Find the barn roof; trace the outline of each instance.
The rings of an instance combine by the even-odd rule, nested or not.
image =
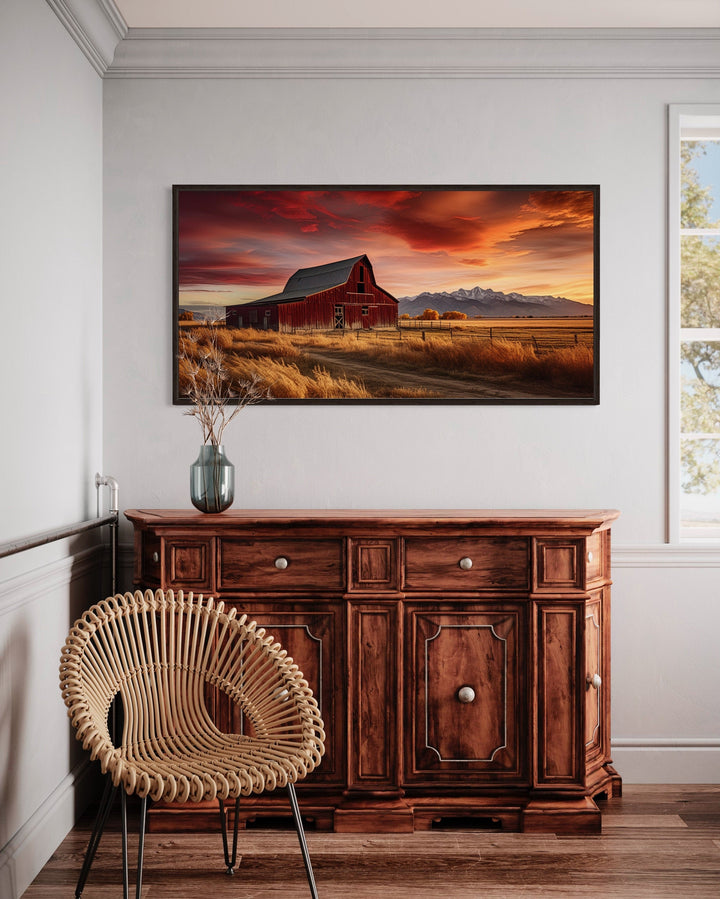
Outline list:
[[[300,269],[291,276],[282,292],[245,304],[245,306],[268,303],[280,303],[296,300],[346,283],[350,276],[353,266],[362,259],[372,268],[365,254],[358,256],[317,266]]]

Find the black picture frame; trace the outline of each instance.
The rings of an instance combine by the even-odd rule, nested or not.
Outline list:
[[[224,330],[225,357],[232,378],[240,382],[250,369],[258,372],[275,403],[340,404],[599,404],[599,185],[188,185],[172,185],[173,285],[173,404],[188,404],[179,370],[181,357],[187,359],[188,334],[202,341],[204,332]]]

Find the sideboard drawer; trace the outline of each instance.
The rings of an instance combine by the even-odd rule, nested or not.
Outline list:
[[[333,591],[342,590],[344,585],[343,540],[263,539],[242,539],[222,538],[218,544],[219,562],[219,577],[218,590],[223,591],[246,591],[267,590],[281,593],[285,591]]]
[[[528,589],[528,541],[524,538],[480,537],[441,539],[407,538],[405,542],[405,588],[409,590],[443,590],[520,589]]]

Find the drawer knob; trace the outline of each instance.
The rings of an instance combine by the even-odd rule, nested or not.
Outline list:
[[[588,551],[587,554],[587,562],[590,563],[592,562],[594,557],[592,551]]]
[[[282,570],[287,569],[289,563],[287,558],[281,556],[281,557],[276,558],[274,564],[277,569]]]
[[[467,571],[473,568],[473,562],[471,558],[467,557],[464,557],[459,560],[459,567],[463,570]]]
[[[160,559],[159,554],[156,550],[152,555],[152,560],[154,563],[158,563]]]
[[[587,675],[586,680],[587,685],[588,689],[592,687],[598,690],[602,684],[602,680],[599,674],[595,673],[594,675]]]
[[[458,701],[464,704],[468,704],[473,702],[476,696],[474,689],[467,685],[466,685],[459,688],[457,692],[457,697]]]

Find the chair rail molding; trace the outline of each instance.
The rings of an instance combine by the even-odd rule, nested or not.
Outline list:
[[[104,76],[112,61],[117,45],[127,35],[128,27],[114,0],[45,0],[55,13],[99,75]]]
[[[614,546],[612,552],[612,568],[690,568],[694,569],[711,568],[720,568],[720,544],[679,545],[675,544],[660,544],[656,545],[626,546]]]
[[[104,77],[111,78],[434,78],[446,79],[469,78],[720,78],[720,29],[520,29],[334,28],[203,28],[128,28]]]

